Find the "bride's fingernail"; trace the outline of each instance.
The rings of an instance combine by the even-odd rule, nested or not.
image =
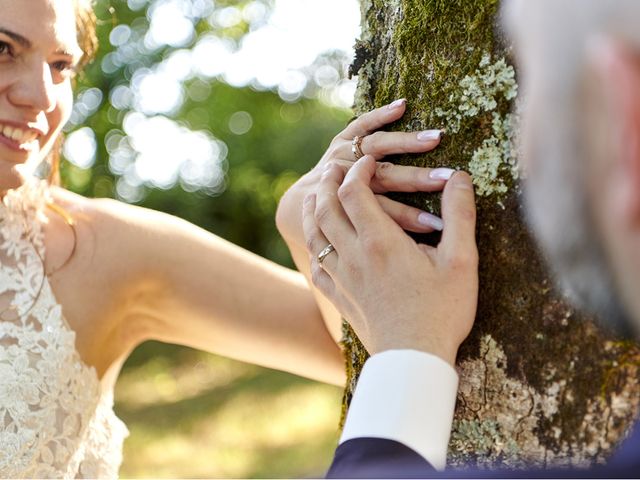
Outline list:
[[[388,109],[392,110],[400,107],[406,103],[406,99],[402,98],[394,101],[387,106]]]
[[[440,138],[442,134],[441,130],[424,130],[426,131],[422,131],[417,134],[417,139],[420,141],[431,141],[440,139]]]
[[[434,230],[441,231],[444,226],[442,219],[432,214],[425,212],[423,212],[418,215],[418,222],[422,225],[433,228]]]
[[[448,168],[437,168],[432,170],[429,174],[429,178],[433,179],[434,180],[449,180],[455,171],[455,170]]]

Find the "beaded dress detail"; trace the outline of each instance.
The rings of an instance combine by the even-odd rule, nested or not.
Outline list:
[[[47,221],[44,212],[50,199],[46,182],[34,179],[7,193],[0,204],[0,478],[116,478],[122,458],[122,444],[129,431],[113,412],[113,391],[103,391],[95,369],[82,362],[75,346],[75,335],[64,318],[44,270],[44,242],[42,226]]]

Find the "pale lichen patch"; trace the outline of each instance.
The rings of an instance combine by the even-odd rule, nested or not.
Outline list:
[[[449,448],[448,463],[452,466],[467,466],[471,457],[479,467],[494,467],[498,464],[518,469],[532,465],[547,466],[584,466],[603,461],[620,434],[617,425],[635,409],[632,396],[638,392],[635,387],[613,395],[610,404],[603,397],[590,399],[577,436],[569,441],[563,438],[562,428],[553,422],[560,414],[561,405],[573,401],[573,392],[569,389],[566,378],[556,378],[557,370],[550,365],[544,370],[548,385],[541,391],[507,374],[507,356],[502,348],[491,335],[484,335],[481,340],[479,357],[462,362],[458,368],[460,379],[458,401]],[[542,425],[549,425],[547,440],[553,437],[554,449],[541,442],[540,434]]]
[[[493,194],[505,194],[508,190],[507,182],[518,178],[516,135],[517,126],[516,115],[511,113],[501,114],[498,107],[502,100],[509,102],[517,96],[517,86],[514,69],[502,58],[492,63],[491,55],[484,54],[474,74],[465,76],[459,83],[459,90],[449,96],[449,101],[454,106],[447,110],[438,107],[434,113],[446,121],[447,130],[454,134],[458,133],[466,122],[485,114],[491,114],[491,133],[473,153],[469,166],[469,170],[473,177],[477,194],[484,197]]]
[[[494,193],[503,194],[507,192],[508,188],[505,182],[505,178],[511,178],[515,181],[518,177],[517,152],[515,137],[516,122],[514,114],[507,114],[503,117],[496,112],[492,112],[492,136],[484,140],[482,146],[475,150],[468,167],[476,186],[476,193],[481,196],[489,195]]]
[[[515,72],[512,66],[507,64],[504,57],[491,64],[491,54],[484,54],[474,74],[465,76],[459,83],[460,90],[450,95],[449,101],[458,107],[447,110],[438,107],[434,113],[447,121],[447,128],[454,133],[459,132],[464,118],[476,117],[483,112],[493,112],[498,106],[498,101],[502,98],[509,101],[517,97],[517,84],[515,80]]]
[[[482,339],[479,358],[462,362],[459,367],[460,383],[458,398],[459,407],[456,412],[450,444],[449,463],[456,466],[467,464],[469,456],[474,456],[479,466],[489,466],[501,461],[512,467],[523,466],[523,459],[533,452],[545,452],[534,432],[538,420],[534,413],[542,397],[536,390],[507,375],[507,358],[505,352],[490,335],[485,335]],[[478,420],[469,420],[471,411]]]

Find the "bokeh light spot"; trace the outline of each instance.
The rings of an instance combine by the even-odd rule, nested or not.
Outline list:
[[[242,111],[238,111],[231,115],[228,123],[229,129],[233,134],[238,135],[244,135],[251,129],[253,125],[253,121],[252,117],[248,112]]]
[[[88,127],[82,127],[67,136],[63,149],[63,153],[66,159],[76,166],[83,169],[87,169],[94,165],[96,157],[97,144],[94,131]]]

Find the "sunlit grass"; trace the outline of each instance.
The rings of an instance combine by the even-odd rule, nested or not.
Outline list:
[[[131,434],[125,445],[124,464],[120,474],[125,477],[217,477],[258,478],[322,476],[329,464],[338,438],[337,425],[340,412],[340,389],[281,373],[182,348],[148,344],[135,353],[122,374],[116,390],[116,411],[129,427]]]

